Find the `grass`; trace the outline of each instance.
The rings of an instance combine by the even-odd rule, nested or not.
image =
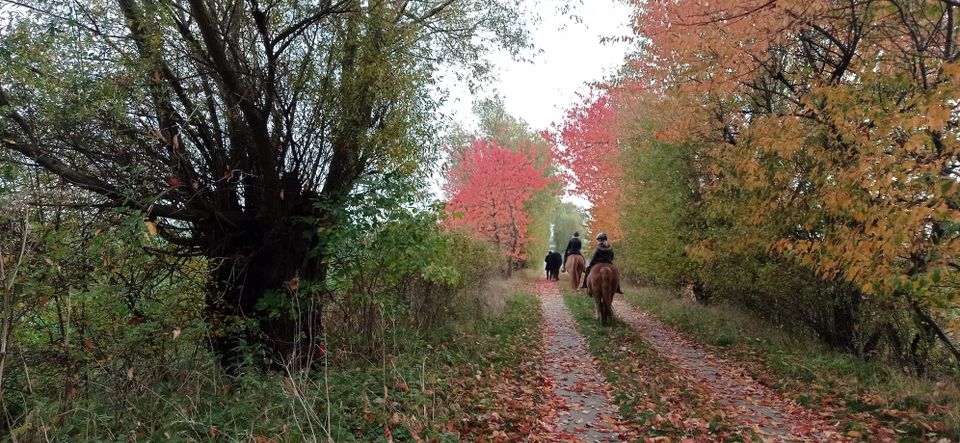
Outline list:
[[[715,347],[718,354],[740,362],[753,377],[816,411],[830,411],[852,435],[862,432],[867,439],[869,430],[889,433],[902,441],[925,441],[945,437],[960,440],[960,391],[955,380],[927,380],[909,376],[889,367],[830,349],[803,332],[784,330],[769,324],[736,307],[721,305],[703,306],[689,300],[675,297],[667,291],[650,288],[627,288],[626,299],[632,304],[680,330],[700,342]]]
[[[382,335],[384,342],[378,353],[359,358],[328,343],[326,366],[311,373],[266,373],[255,369],[236,378],[225,377],[210,356],[201,364],[176,361],[167,362],[169,376],[158,380],[124,374],[118,376],[136,395],[123,394],[114,390],[122,382],[102,383],[72,401],[69,410],[58,410],[56,399],[30,398],[28,415],[8,436],[0,435],[0,442],[15,437],[20,441],[128,441],[132,439],[172,441],[316,441],[359,442],[428,440],[433,441],[470,441],[477,435],[527,436],[539,415],[530,411],[543,402],[537,389],[515,396],[519,384],[537,386],[541,360],[540,308],[536,296],[517,288],[524,283],[520,279],[480,289],[502,291],[462,308],[455,319],[425,331],[385,321]],[[34,383],[45,383],[34,374]]]
[[[725,410],[710,402],[702,387],[677,377],[677,371],[671,362],[659,356],[643,339],[639,334],[617,319],[608,327],[601,326],[596,318],[594,301],[582,292],[577,293],[563,288],[564,300],[574,317],[582,334],[586,337],[591,353],[597,360],[609,384],[613,398],[623,418],[632,423],[632,433],[650,438],[667,437],[677,441],[684,437],[702,437],[714,441],[751,441],[754,436],[751,430],[738,427]]]
[[[335,387],[328,406],[339,416],[332,427],[331,437],[336,441],[372,441],[389,433],[395,441],[409,440],[415,433],[419,438],[460,439],[460,432],[486,432],[487,413],[499,408],[498,399],[489,392],[506,373],[508,377],[521,378],[537,370],[529,366],[540,347],[539,324],[540,312],[538,302],[532,294],[519,292],[503,301],[500,314],[433,330],[429,334],[412,336],[398,330],[396,340],[404,343],[402,349],[385,359],[384,364],[376,366],[364,365],[340,367],[327,384]],[[505,412],[501,414],[509,428],[511,416]]]

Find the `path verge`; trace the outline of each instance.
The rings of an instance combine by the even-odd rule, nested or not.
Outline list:
[[[675,364],[689,383],[700,385],[714,402],[736,411],[741,421],[754,429],[766,439],[773,441],[844,441],[846,437],[838,432],[835,426],[749,377],[744,370],[717,357],[686,337],[644,312],[638,310],[618,298],[614,303],[614,311],[619,318],[643,336],[657,352]]]

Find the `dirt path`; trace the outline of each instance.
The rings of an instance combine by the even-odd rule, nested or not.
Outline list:
[[[555,282],[539,281],[537,287],[544,316],[544,344],[546,348],[545,365],[547,382],[552,385],[554,397],[553,402],[558,411],[556,423],[552,424],[556,439],[565,440],[595,442],[622,441],[617,429],[620,419],[616,409],[611,405],[605,379],[595,363],[587,347],[585,339],[578,330],[575,321],[567,308]]]
[[[622,299],[615,299],[614,304],[615,315],[639,332],[657,352],[674,362],[681,370],[689,383],[701,383],[713,401],[735,412],[748,425],[755,428],[767,441],[844,441],[845,437],[839,433],[833,425],[752,379],[741,369],[715,356],[692,341],[646,313],[636,309]]]

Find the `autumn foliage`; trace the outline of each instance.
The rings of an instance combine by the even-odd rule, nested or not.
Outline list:
[[[515,151],[508,149],[493,141],[473,139],[468,148],[449,172],[445,190],[449,197],[446,209],[448,216],[447,223],[453,227],[464,227],[479,237],[496,245],[507,257],[511,265],[525,259],[525,243],[529,240],[528,226],[531,218],[525,205],[534,197],[534,193],[545,188],[549,182],[543,167],[537,165],[536,158],[532,151],[520,149]]]
[[[564,120],[556,129],[556,133],[548,133],[548,137],[555,143],[554,155],[565,172],[563,176],[570,187],[570,191],[587,199],[592,205],[590,211],[591,219],[589,227],[592,232],[606,232],[613,242],[621,238],[618,207],[622,202],[621,184],[623,172],[619,162],[619,143],[616,113],[611,98],[600,91],[586,97],[583,103],[575,105],[568,110]]]
[[[764,0],[654,0],[635,3],[634,29],[643,39],[643,48],[608,92],[631,113],[621,111],[620,140],[629,140],[629,158],[641,162],[673,158],[671,169],[660,173],[646,168],[644,178],[626,176],[622,184],[634,198],[687,207],[682,211],[660,211],[674,218],[656,222],[690,234],[669,243],[678,261],[695,263],[689,277],[764,313],[813,326],[827,342],[867,355],[883,353],[921,372],[937,352],[960,359],[950,331],[954,318],[960,258],[960,201],[958,194],[960,127],[956,109],[960,88],[955,1],[775,2]],[[652,220],[635,205],[627,213],[632,221]],[[590,163],[583,157],[570,156],[565,166]],[[571,140],[583,139],[583,126],[573,126]],[[678,198],[656,200],[665,189]],[[665,248],[648,241],[641,248]]]

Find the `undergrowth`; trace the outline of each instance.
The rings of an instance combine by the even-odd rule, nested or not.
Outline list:
[[[29,396],[30,386],[23,386],[23,397],[30,411],[23,422],[1,441],[22,440],[28,436],[41,441],[254,441],[258,443],[285,441],[411,441],[418,439],[437,441],[473,440],[473,435],[527,435],[538,416],[524,409],[543,402],[538,391],[526,392],[518,402],[504,404],[502,396],[514,394],[502,384],[528,384],[539,372],[541,342],[539,305],[534,295],[516,290],[516,283],[496,285],[509,293],[495,295],[495,307],[466,306],[451,320],[427,330],[399,324],[386,324],[379,353],[361,358],[340,351],[334,342],[329,342],[323,366],[308,373],[279,373],[250,369],[235,377],[228,377],[200,345],[184,354],[195,358],[168,362],[165,377],[149,379],[134,372],[120,377],[142,394],[124,398],[125,408],[115,408],[117,391],[105,384],[76,394],[68,409],[59,408],[57,399]]]

